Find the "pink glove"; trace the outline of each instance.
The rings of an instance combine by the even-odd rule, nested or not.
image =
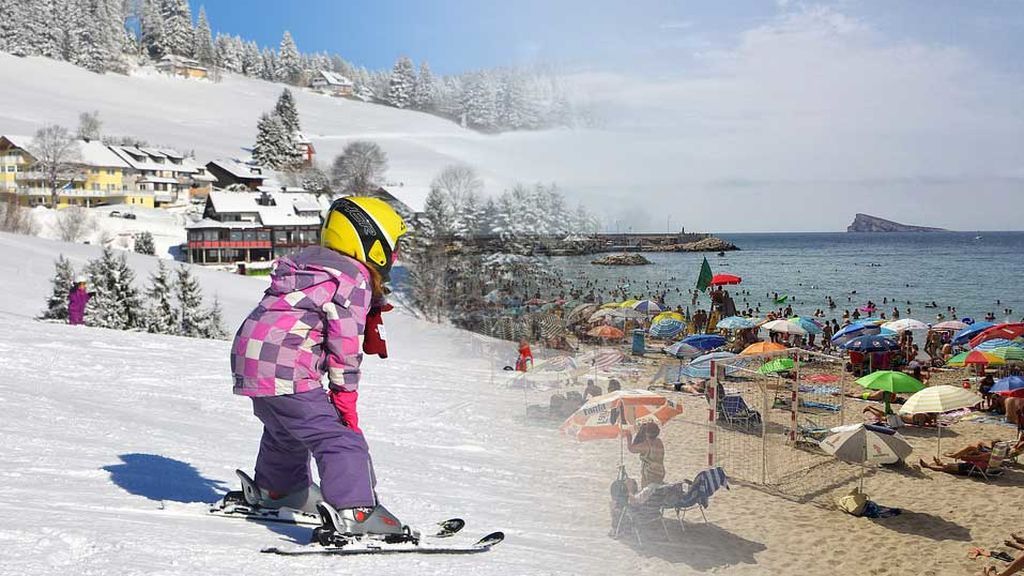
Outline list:
[[[358,426],[358,416],[356,407],[358,396],[358,391],[344,392],[329,391],[330,400],[337,410],[344,425],[361,435],[362,433]]]

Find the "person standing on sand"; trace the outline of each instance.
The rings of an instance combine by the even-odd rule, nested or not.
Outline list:
[[[74,285],[69,292],[68,299],[68,323],[71,325],[80,325],[84,324],[84,316],[87,305],[93,294],[87,291],[86,286],[86,277],[82,275],[75,276]]]
[[[518,371],[525,372],[532,368],[534,361],[532,353],[527,340],[524,339],[519,342],[519,356],[516,361],[515,370]]]
[[[666,472],[664,465],[664,446],[659,437],[660,429],[656,422],[645,422],[639,426],[635,437],[627,430],[627,444],[630,452],[638,455],[641,462],[641,472],[640,489],[646,488],[651,485],[663,485]]]

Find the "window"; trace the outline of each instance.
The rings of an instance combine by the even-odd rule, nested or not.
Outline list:
[[[107,174],[112,176],[115,175],[115,170],[113,169],[107,169]]]
[[[16,172],[16,166],[12,165],[8,166],[7,167],[7,172]]]
[[[243,234],[241,230],[231,230],[229,233],[229,237],[230,241],[235,242],[240,242],[243,238]]]
[[[266,230],[258,230],[257,233],[257,238],[261,241],[269,241],[270,239],[270,231]]]
[[[245,230],[244,233],[244,240],[248,242],[250,242],[256,240],[256,231],[254,230]]]
[[[274,243],[287,244],[288,242],[288,232],[283,230],[274,231]]]
[[[99,191],[100,189],[100,185],[97,183],[93,183],[92,186],[92,190],[95,191]]]
[[[203,240],[208,241],[215,241],[219,240],[219,235],[217,230],[203,230]]]

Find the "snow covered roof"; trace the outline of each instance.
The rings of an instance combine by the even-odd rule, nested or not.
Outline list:
[[[355,85],[351,80],[344,76],[333,72],[320,70],[319,75],[319,79],[327,85],[332,86],[351,87]]]
[[[215,165],[224,170],[233,176],[240,179],[266,179],[269,175],[267,170],[260,166],[252,164],[246,164],[234,159],[217,159],[208,163]]]
[[[313,194],[305,193],[270,192],[239,192],[214,190],[209,193],[208,201],[212,203],[214,211],[219,214],[257,214],[264,226],[278,226],[301,225],[316,226],[320,224],[320,206]],[[262,206],[259,202],[265,193],[273,201],[273,205]]]
[[[139,180],[139,182],[144,183],[156,183],[179,184],[178,180],[173,178],[150,176],[146,176]]]
[[[238,229],[248,229],[259,228],[260,224],[253,222],[237,221],[223,222],[205,218],[197,222],[186,224],[185,229],[221,229],[225,228]]]
[[[314,194],[305,192],[271,192],[271,196],[278,206],[286,205],[291,205],[296,212],[320,212],[321,208]]]
[[[144,171],[171,171],[191,174],[198,171],[198,167],[192,158],[186,158],[178,152],[166,149],[142,148],[127,146],[113,146],[109,146],[111,151],[125,161],[128,165],[137,170]],[[156,158],[164,159],[169,158],[180,159],[180,163],[164,162],[156,162]]]
[[[317,226],[321,223],[319,216],[299,216],[293,207],[280,205],[276,206],[260,206],[258,210],[260,221],[266,226],[287,226],[294,225]]]
[[[186,67],[196,69],[207,70],[196,60],[173,54],[172,55],[164,55],[156,65],[157,68],[178,67]]]
[[[102,142],[77,140],[78,156],[76,163],[87,166],[98,167],[105,167],[128,168],[129,164],[117,155],[112,153]],[[35,152],[34,137],[21,135],[4,135],[3,137],[15,147],[24,150],[34,156]]]
[[[219,214],[238,213],[246,213],[253,214],[257,213],[258,204],[256,202],[259,194],[248,192],[231,192],[219,190],[212,190],[209,194],[208,199],[213,205],[214,210]]]

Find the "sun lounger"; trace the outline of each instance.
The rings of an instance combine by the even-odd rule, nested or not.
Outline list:
[[[972,467],[968,472],[968,475],[980,474],[986,481],[994,477],[1000,476],[1003,472],[1003,463],[1009,455],[1009,446],[1001,441],[994,446],[986,462],[968,460]]]
[[[741,425],[748,429],[753,425],[760,426],[762,422],[761,414],[747,405],[743,397],[739,395],[726,395],[718,399],[718,405],[717,409],[720,420],[725,420],[728,424]]]
[[[704,511],[709,505],[711,496],[721,487],[728,489],[728,480],[723,468],[716,467],[703,470],[698,473],[692,482],[682,482],[673,484],[649,487],[636,496],[641,501],[634,504],[625,503],[613,530],[613,536],[617,538],[624,526],[630,526],[638,542],[642,544],[640,527],[660,520],[668,538],[669,534],[664,513],[668,510],[674,510],[681,528],[685,531],[685,512],[694,509],[699,509],[706,524],[707,517]]]

